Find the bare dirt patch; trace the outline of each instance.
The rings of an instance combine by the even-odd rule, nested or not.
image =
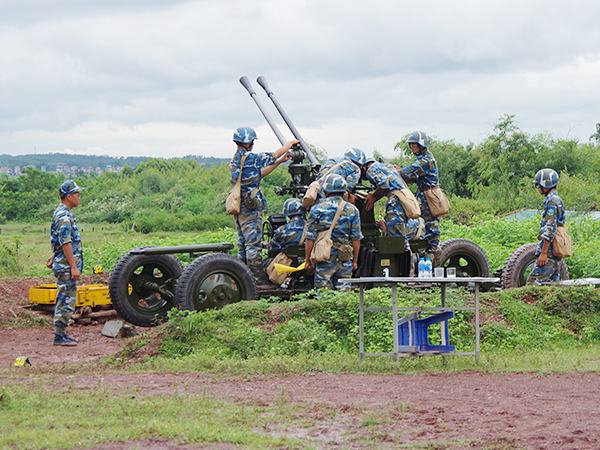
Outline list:
[[[73,384],[77,387],[93,389],[100,384],[124,391],[136,389],[139,395],[173,394],[177,392],[204,393],[226,401],[267,405],[276,403],[284,397],[290,403],[304,406],[303,411],[313,419],[314,425],[308,429],[292,426],[284,430],[287,436],[308,439],[317,448],[327,449],[350,448],[396,448],[400,445],[430,445],[422,448],[521,449],[600,449],[600,373],[576,373],[541,375],[517,373],[485,375],[474,371],[452,374],[395,375],[335,374],[294,375],[282,377],[251,377],[243,381],[218,381],[213,374],[189,373],[151,374],[115,374],[60,376],[45,376],[45,381],[59,389]],[[53,328],[20,328],[0,327],[0,361],[3,369],[11,367],[18,356],[27,356],[34,366],[93,361],[121,350],[124,340],[107,338],[101,335],[102,324],[72,327],[70,333],[80,341],[77,347],[53,347]],[[28,285],[40,284],[40,279],[0,280],[0,317],[3,321],[18,313],[27,299]],[[174,448],[181,450],[203,449],[226,450],[240,447],[229,444],[181,444],[161,439],[147,439],[142,441],[109,443],[95,448],[115,450]],[[351,436],[370,436],[381,441],[375,446],[359,444]],[[365,419],[370,414],[386,418],[374,428],[365,425]],[[0,384],[31,381],[31,378],[14,378],[16,368],[11,368],[13,378],[0,378]],[[318,414],[323,405],[338,412],[334,416]],[[264,433],[276,433],[275,429],[264,429]]]

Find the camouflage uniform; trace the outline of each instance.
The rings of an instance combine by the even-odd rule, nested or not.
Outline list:
[[[336,158],[327,160],[320,169],[318,179],[322,178],[326,172],[339,163],[340,165],[333,169],[330,173],[342,176],[346,181],[348,191],[352,192],[360,180],[361,172],[359,167],[354,162],[347,158],[343,157],[344,158]],[[321,190],[320,194],[324,196]]]
[[[416,197],[420,204],[421,212],[421,216],[425,222],[425,232],[423,237],[427,242],[427,250],[438,248],[440,240],[439,218],[433,217],[426,199],[424,191],[439,184],[439,175],[436,160],[430,151],[426,150],[422,154],[418,155],[413,164],[401,169],[400,173],[403,179],[407,182],[416,182],[418,189]]]
[[[246,155],[242,172],[241,183],[242,200],[240,214],[235,216],[236,227],[238,235],[237,243],[238,249],[238,258],[248,264],[250,268],[262,272],[262,260],[261,251],[263,210],[268,206],[266,200],[260,188],[261,174],[261,169],[276,163],[275,153],[257,153],[247,152],[242,149],[238,149],[230,162],[229,166],[231,177],[229,181],[233,184],[237,183],[242,155]],[[257,209],[248,209],[244,203],[244,199],[257,188],[255,195],[259,201]]]
[[[416,234],[420,224],[420,220],[408,219],[401,203],[395,194],[391,194],[386,205],[386,217],[385,217],[387,232],[387,236],[403,236],[405,239],[405,247],[409,250],[409,240],[413,238]],[[373,162],[366,172],[367,179],[378,189],[384,189],[388,195],[392,190],[398,190],[406,188],[406,186],[395,168],[390,164],[377,162]]]
[[[535,284],[540,285],[552,282],[556,282],[560,280],[559,268],[560,258],[554,257],[552,250],[552,245],[558,226],[563,226],[565,222],[564,207],[562,200],[555,190],[544,197],[542,218],[538,238],[540,242],[536,251],[536,257],[541,254],[544,239],[550,241],[550,245],[547,252],[547,261],[545,266],[539,267],[536,262],[534,268],[527,279],[526,284]]]
[[[339,261],[337,248],[332,247],[330,260],[315,264],[314,289],[337,289],[341,291],[349,290],[351,286],[340,279],[350,278],[352,274],[352,261]],[[329,229],[339,206],[343,199],[339,196],[333,196],[324,199],[312,207],[309,214],[306,239],[315,240],[318,232],[325,231]],[[332,242],[339,244],[350,244],[363,238],[361,231],[359,213],[357,207],[347,202],[345,207],[332,231]]]
[[[305,225],[305,219],[300,215],[296,216],[294,215],[288,223],[279,227],[274,231],[273,238],[269,241],[268,250],[270,255],[274,255],[280,252],[285,252],[289,246],[299,245],[301,237],[302,237]]]
[[[80,272],[83,270],[83,259],[81,239],[73,212],[66,206],[62,204],[55,210],[52,221],[50,232],[51,245],[53,250],[54,255],[52,265],[52,269],[57,279],[57,292],[54,318],[53,320],[56,334],[64,335],[70,319],[75,310],[77,291],[77,281],[71,279],[71,269],[63,250],[63,245],[71,243],[74,259]]]

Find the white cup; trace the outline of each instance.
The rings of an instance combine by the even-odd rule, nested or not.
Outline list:
[[[455,278],[456,276],[456,268],[452,267],[447,267],[446,270],[446,276],[449,278]]]
[[[444,268],[442,267],[438,268],[435,268],[434,270],[434,274],[435,278],[443,278],[444,276]]]

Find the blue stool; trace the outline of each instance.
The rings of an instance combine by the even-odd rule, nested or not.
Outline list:
[[[449,311],[429,316],[423,319],[418,319],[419,312],[412,313],[404,317],[398,321],[398,338],[399,342],[398,349],[399,353],[451,353],[455,351],[455,346],[448,345],[449,339],[448,324],[448,320],[454,317],[454,311]],[[430,345],[428,339],[428,327],[433,324],[441,322],[442,331],[441,334],[442,345]]]

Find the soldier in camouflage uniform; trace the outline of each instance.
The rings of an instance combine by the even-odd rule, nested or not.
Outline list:
[[[376,187],[375,191],[367,196],[366,201],[366,209],[369,210],[373,209],[375,202],[385,195],[389,197],[386,207],[386,214],[385,219],[387,232],[385,236],[403,236],[405,239],[405,249],[410,250],[409,240],[417,237],[423,227],[421,218],[417,219],[409,219],[399,199],[392,191],[397,190],[405,189],[406,186],[394,166],[390,164],[377,162],[373,159],[368,159],[363,167],[367,179]]]
[[[540,194],[545,196],[543,206],[542,218],[538,238],[540,242],[536,251],[537,261],[526,281],[527,285],[535,284],[540,285],[560,281],[559,265],[561,258],[554,257],[552,249],[554,240],[558,226],[563,226],[565,222],[564,207],[562,200],[556,192],[556,187],[559,182],[558,174],[553,169],[543,169],[538,171],[535,177],[534,182]]]
[[[342,280],[351,277],[352,271],[357,269],[357,261],[360,248],[360,241],[363,237],[361,232],[359,212],[355,206],[347,202],[339,218],[332,231],[332,240],[334,245],[331,249],[331,255],[330,260],[314,264],[309,260],[318,233],[329,229],[340,204],[343,200],[340,196],[347,191],[346,181],[341,176],[334,174],[328,174],[323,181],[323,188],[326,198],[312,207],[310,211],[307,223],[306,251],[306,269],[310,271],[315,270],[314,289],[336,289],[342,291],[350,290],[351,285]],[[340,246],[351,246],[351,255],[349,261],[341,261],[339,255]]]
[[[360,180],[361,174],[361,168],[367,158],[362,150],[355,148],[348,148],[343,158],[333,158],[326,161],[322,166],[316,179],[322,182],[325,176],[330,173],[339,175],[346,180],[348,196],[349,201],[354,204],[354,196],[352,193]],[[317,202],[325,198],[324,191],[319,191]]]
[[[286,200],[283,207],[283,214],[289,219],[288,223],[277,228],[273,234],[273,238],[269,241],[268,246],[269,256],[274,256],[281,252],[285,252],[289,246],[299,245],[302,237],[305,232],[305,223],[304,215],[306,212],[301,200],[295,198],[291,198]]]
[[[261,252],[263,211],[267,206],[266,200],[260,188],[260,182],[263,177],[269,174],[280,164],[290,159],[291,155],[288,151],[292,146],[301,141],[293,140],[288,142],[273,153],[252,153],[256,134],[252,128],[242,127],[235,131],[233,139],[237,146],[237,150],[229,165],[231,177],[230,182],[235,185],[239,176],[242,156],[246,156],[242,170],[241,183],[242,202],[239,214],[235,215],[236,228],[238,235],[237,243],[238,249],[238,258],[247,264],[256,279],[258,286],[271,285],[264,272]]]
[[[66,329],[75,310],[77,293],[77,285],[83,266],[83,260],[81,239],[72,209],[80,204],[80,193],[84,188],[79,187],[74,181],[65,181],[59,189],[61,203],[54,212],[50,232],[50,237],[53,254],[51,266],[57,281],[57,291],[54,316],[53,320],[55,330],[54,345],[61,346],[77,346],[76,339],[66,334]]]
[[[426,253],[432,253],[434,262],[436,262],[440,255],[439,245],[440,241],[439,218],[433,217],[425,196],[425,191],[433,188],[439,185],[439,177],[437,164],[435,158],[429,150],[430,140],[426,133],[419,131],[411,133],[407,141],[413,154],[417,156],[416,160],[409,166],[402,168],[396,168],[406,183],[416,182],[418,191],[416,197],[420,204],[421,212],[421,216],[425,222],[425,232],[423,237],[427,242]]]

